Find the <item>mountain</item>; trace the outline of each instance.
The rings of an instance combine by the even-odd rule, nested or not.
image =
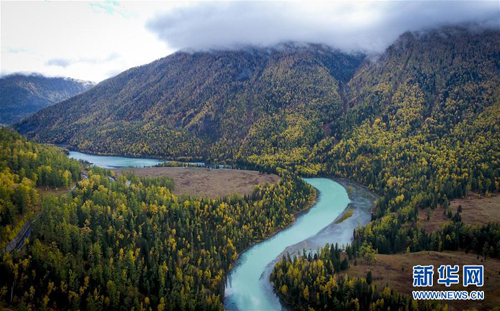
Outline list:
[[[227,272],[239,253],[255,240],[261,240],[294,219],[288,214],[307,204],[309,191],[299,176],[344,177],[359,183],[378,194],[369,225],[357,228],[341,262],[341,250],[335,245],[318,250],[318,256],[299,255],[281,260],[272,276],[275,291],[291,308],[306,309],[315,304],[324,309],[416,306],[410,296],[402,296],[379,281],[385,276],[370,271],[366,278],[351,278],[354,265],[373,265],[379,254],[401,254],[390,261],[410,255],[415,258],[447,254],[456,259],[464,251],[480,260],[496,261],[500,254],[500,225],[485,217],[486,225],[463,222],[461,208],[449,202],[472,193],[482,201],[500,190],[500,32],[496,30],[473,30],[455,27],[404,34],[379,57],[345,54],[323,46],[304,44],[286,44],[271,48],[250,48],[236,51],[182,52],[125,72],[84,93],[47,108],[14,125],[17,130],[41,141],[67,143],[84,151],[174,157],[182,156],[235,161],[282,173],[280,184],[256,189],[254,196],[216,200],[170,197],[171,180],[130,177],[133,186],[127,187],[126,179],[109,179],[110,171],[88,170],[89,178],[78,183],[73,194],[57,199],[48,195],[26,252],[16,252],[4,262],[5,286],[13,285],[14,299],[33,306],[78,306],[82,309],[103,306],[112,309],[149,306],[160,309],[221,309]],[[29,199],[30,177],[43,185],[47,180],[70,185],[64,167],[70,163],[57,159],[48,165],[40,155],[55,148],[25,142],[19,137],[5,132],[4,165],[5,185],[21,181],[15,191],[0,191],[11,204],[4,209],[9,223],[34,200]],[[442,309],[437,302],[416,305],[419,310]],[[428,231],[430,216],[440,215],[433,223],[442,223],[439,229]],[[367,202],[355,189],[346,187],[355,199]],[[73,288],[61,287],[47,289],[46,284],[64,284]],[[345,269],[349,279],[339,276],[338,272]],[[294,270],[292,279],[285,272]],[[106,273],[115,269],[121,273]],[[426,209],[427,219],[421,217]]]
[[[263,125],[272,122],[275,131],[284,132],[288,129],[299,128],[308,134],[297,137],[298,143],[311,143],[323,134],[315,125],[333,118],[342,112],[341,85],[351,78],[362,59],[363,55],[348,55],[322,45],[302,44],[283,44],[273,48],[249,48],[237,51],[179,52],[144,66],[131,69],[115,77],[102,82],[89,91],[48,108],[21,122],[15,127],[22,133],[41,141],[68,144],[86,152],[175,157],[185,156],[194,157],[230,158],[235,156],[247,136],[260,135],[262,130],[270,130]]]
[[[67,144],[82,151],[97,153],[151,156],[174,158],[200,158],[217,161],[242,159],[263,166],[298,164],[310,167],[314,162],[323,163],[328,156],[327,149],[365,123],[379,122],[410,135],[432,126],[432,137],[446,134],[460,122],[472,120],[495,103],[499,88],[500,31],[496,30],[471,30],[455,27],[415,33],[405,33],[377,59],[359,54],[353,56],[321,45],[289,43],[270,48],[250,48],[233,51],[179,52],[144,66],[131,69],[115,77],[102,82],[91,90],[43,110],[15,125],[19,132],[39,141]]]
[[[469,191],[492,192],[498,189],[500,174],[499,158],[500,154],[500,30],[473,31],[459,28],[445,28],[429,32],[407,33],[400,37],[377,61],[363,64],[347,85],[346,98],[347,112],[333,122],[332,136],[317,143],[314,153],[308,158],[322,164],[321,173],[332,176],[344,176],[357,181],[382,194],[399,195],[407,199],[414,197],[410,205],[420,207],[446,205],[448,199],[462,196]],[[395,211],[401,206],[391,200],[380,204],[379,214],[383,215],[386,208]]]
[[[37,74],[32,74],[28,75],[22,74],[12,74],[0,78],[0,124],[12,124],[48,106],[90,89],[94,85],[92,82],[82,81],[73,79],[56,77],[56,78],[47,77]]]

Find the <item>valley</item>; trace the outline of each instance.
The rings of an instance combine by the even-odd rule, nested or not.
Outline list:
[[[0,131],[0,242],[4,246],[37,214],[30,237],[19,250],[5,253],[0,264],[0,301],[20,309],[151,310],[293,309],[302,310],[448,310],[447,302],[411,300],[411,266],[419,264],[484,264],[487,270],[486,299],[480,303],[466,302],[465,307],[483,309],[498,306],[500,241],[499,197],[500,183],[500,30],[487,28],[475,31],[459,26],[403,33],[377,57],[361,53],[350,53],[321,44],[288,42],[269,46],[248,46],[232,49],[181,51],[106,79],[85,92],[56,103]],[[239,170],[189,166],[221,162]],[[81,152],[63,150],[49,144],[61,144]],[[464,306],[451,301],[448,306],[460,309]]]

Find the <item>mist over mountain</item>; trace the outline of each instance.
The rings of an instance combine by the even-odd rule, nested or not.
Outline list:
[[[266,36],[269,24],[260,24],[260,11],[245,3],[233,15],[224,2],[215,14],[201,10],[181,10],[182,16],[159,25],[163,40],[183,45],[197,39],[198,20],[206,29],[204,42],[142,66],[129,69],[84,92],[47,107],[18,122],[12,128],[0,128],[0,243],[8,247],[0,263],[0,306],[10,309],[151,310],[293,309],[300,310],[403,310],[495,309],[500,276],[494,276],[500,255],[500,164],[500,31],[495,27],[450,26],[405,32],[389,42],[376,36],[378,30],[352,40],[360,42],[369,35],[383,50],[361,53],[303,40],[280,40],[274,44],[203,46],[225,36],[215,28],[219,38],[209,37],[214,28],[203,23],[208,20],[233,33],[233,40],[251,33]],[[484,299],[464,301],[420,301],[411,295],[413,282],[401,283],[418,263],[441,265],[440,261],[485,266]],[[467,15],[463,8],[475,9],[475,2],[369,3],[355,2],[368,14],[373,6],[387,7],[373,15],[353,14],[349,4],[339,2],[339,16],[351,17],[350,24],[369,28],[375,21],[388,28],[429,22],[424,18],[450,13],[443,20],[490,15],[483,6]],[[231,164],[231,169],[194,168],[178,161],[162,163],[157,167],[110,170],[96,166],[144,165],[143,157],[184,160],[201,160],[209,164]],[[67,144],[70,149],[96,154],[140,157],[136,159],[88,156],[95,166],[67,157],[59,147],[29,141]],[[341,23],[323,24],[331,11],[314,20],[319,4],[306,14],[311,26],[338,26],[347,39],[354,34]],[[120,8],[118,2],[92,3],[107,15]],[[275,17],[266,10],[267,22],[280,23],[287,14]],[[238,179],[254,191],[233,188]],[[119,29],[133,40],[140,35]],[[88,36],[105,43],[106,36]],[[457,284],[455,293],[462,292],[465,284]],[[265,301],[276,294],[280,301]],[[244,33],[242,26],[256,28]],[[228,21],[240,22],[233,29]],[[227,197],[217,194],[223,187]],[[280,233],[279,241],[270,238]]]
[[[387,125],[393,116],[402,117],[392,125],[410,121],[408,131],[416,131],[435,119],[448,131],[458,123],[475,118],[488,107],[494,104],[499,85],[499,62],[500,32],[496,30],[471,31],[463,28],[449,27],[427,32],[405,33],[374,62],[360,54],[350,55],[322,45],[295,43],[284,44],[271,48],[251,48],[205,52],[179,52],[146,65],[130,69],[115,77],[102,82],[90,91],[50,107],[18,123],[15,127],[19,132],[40,141],[66,144],[86,152],[174,158],[198,158],[219,160],[258,157],[273,161],[285,154],[303,160],[318,151],[318,142],[330,137],[337,139],[348,135],[356,126],[382,118]]]
[[[425,31],[447,26],[466,25],[471,28],[500,28],[499,14],[500,10],[498,3],[491,1],[380,1],[353,2],[338,1],[307,3],[296,2],[292,5],[285,2],[255,2],[238,1],[234,2],[205,2],[190,6],[183,6],[157,14],[146,22],[147,28],[168,46],[175,49],[191,48],[199,50],[236,48],[243,45],[270,46],[289,41],[325,44],[339,49],[345,52],[362,51],[367,54],[381,53],[402,34],[408,31]]]
[[[17,73],[15,74],[7,75],[0,78],[0,124],[12,124],[33,113],[48,106],[85,91],[95,85],[91,82],[59,77],[46,77],[42,75],[33,73],[29,74]]]

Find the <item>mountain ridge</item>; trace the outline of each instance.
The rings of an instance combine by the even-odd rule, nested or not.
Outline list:
[[[76,121],[84,113],[78,109],[85,103],[85,113],[93,113],[99,116],[99,122],[107,127],[114,122],[125,122],[135,126],[142,126],[140,122],[147,122],[171,132],[182,135],[188,130],[195,133],[198,143],[211,140],[213,135],[217,138],[221,138],[228,131],[222,127],[229,127],[240,139],[246,135],[253,120],[261,115],[269,115],[279,110],[296,108],[312,96],[323,99],[324,103],[332,98],[338,102],[338,93],[332,87],[338,88],[338,81],[352,75],[360,60],[358,56],[350,56],[322,47],[315,50],[265,51],[255,50],[250,53],[243,51],[222,51],[207,53],[189,53],[179,52],[146,65],[130,69],[115,77],[101,82],[89,93],[83,94],[84,102],[74,103],[83,97],[76,97],[46,111],[42,114],[60,111],[59,106],[65,106],[64,110],[70,112],[65,118],[43,118],[44,125],[53,129],[62,122],[70,127],[78,127]],[[224,111],[234,110],[242,122],[225,122],[216,116]],[[54,133],[56,138],[54,142],[67,143],[68,137],[66,133]],[[29,128],[37,115],[22,123]],[[296,88],[299,92],[287,92],[286,87]],[[332,59],[323,55],[334,55],[338,58]],[[307,72],[307,77],[294,71]],[[99,98],[91,97],[100,92]],[[45,136],[40,139],[45,140],[49,136]],[[86,146],[77,146],[82,150]],[[233,104],[239,101],[239,105]]]
[[[47,77],[41,74],[35,73],[14,73],[0,77],[0,123],[11,124],[17,122],[21,119],[46,107],[85,91],[94,86],[92,82],[63,77]]]
[[[414,119],[409,129],[418,130],[424,122],[439,118],[451,127],[464,118],[460,115],[455,116],[446,111],[445,117],[439,116],[445,107],[450,93],[468,97],[480,104],[469,107],[459,101],[453,103],[457,111],[465,111],[473,117],[492,104],[491,100],[478,98],[473,91],[455,89],[468,85],[471,89],[483,88],[492,99],[498,84],[500,34],[498,30],[469,31],[463,28],[445,28],[424,33],[405,33],[376,60],[362,55],[349,55],[324,45],[304,44],[284,44],[284,48],[255,48],[250,49],[202,52],[178,52],[148,64],[130,69],[97,85],[92,91],[63,102],[19,123],[14,127],[21,132],[40,141],[64,143],[84,152],[184,159],[201,159],[219,161],[248,160],[251,156],[276,158],[285,155],[291,155],[291,162],[307,162],[311,153],[317,154],[317,144],[326,139],[339,140],[367,120],[374,120],[379,117],[386,121],[395,113],[403,113]],[[408,100],[412,101],[415,96],[420,99],[414,108],[403,107]]]

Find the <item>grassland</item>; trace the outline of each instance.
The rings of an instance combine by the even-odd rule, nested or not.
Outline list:
[[[431,290],[485,290],[485,301],[447,301],[453,310],[462,310],[475,308],[479,310],[490,310],[496,307],[500,306],[500,260],[491,258],[484,259],[476,254],[467,253],[460,251],[447,251],[443,252],[425,251],[421,252],[392,255],[377,254],[375,262],[367,263],[360,263],[356,266],[351,266],[346,272],[350,276],[366,277],[368,271],[372,271],[373,281],[381,286],[388,284],[392,288],[402,293],[410,295],[415,288],[412,287],[412,267],[416,265],[434,265],[435,270],[442,264],[459,265],[461,270],[463,265],[469,264],[484,265],[485,271],[485,277],[484,286],[480,288],[474,287],[464,288],[461,284],[457,285],[453,285],[448,288],[443,285],[437,284],[438,273],[435,271],[434,276],[434,285]]]
[[[173,178],[174,182],[174,189],[173,193],[178,196],[185,195],[215,198],[222,197],[236,193],[242,195],[251,194],[257,184],[276,183],[280,179],[277,175],[271,174],[266,174],[255,171],[241,170],[222,169],[167,167],[151,167],[148,168],[115,169],[114,172],[119,176],[127,172],[131,172],[140,177],[152,177],[165,176]]]
[[[451,201],[450,206],[453,214],[457,213],[458,205],[462,207],[461,217],[464,223],[469,224],[478,224],[483,225],[492,222],[500,222],[500,195],[496,194],[489,196],[480,195],[473,193],[464,198]],[[443,213],[444,209],[440,207],[430,211],[429,220],[427,220],[427,210],[419,210],[419,220],[426,232],[430,232],[438,230],[444,222],[449,221],[449,218]]]
[[[336,224],[342,223],[342,222],[351,217],[352,217],[352,216],[354,212],[353,210],[349,210],[345,212],[339,219],[334,222]]]
[[[448,288],[437,283],[438,275],[435,271],[433,290],[485,290],[485,301],[446,301],[452,310],[474,309],[481,310],[490,310],[500,306],[500,260],[493,258],[485,259],[481,256],[463,251],[448,251],[442,252],[424,251],[422,252],[389,255],[377,254],[375,261],[370,263],[366,262],[359,263],[355,266],[351,264],[351,266],[346,273],[350,276],[366,277],[367,271],[372,271],[373,281],[381,286],[388,285],[399,292],[410,295],[413,289],[412,282],[412,267],[416,265],[432,265],[436,268],[444,264],[457,265],[477,264],[485,266],[485,285],[481,288],[465,288],[460,285],[454,285]],[[475,225],[483,225],[489,222],[500,222],[500,195],[483,196],[473,193],[462,199],[456,199],[450,202],[450,209],[454,215],[460,205],[462,208],[461,216],[464,223]],[[432,232],[440,229],[443,223],[451,220],[443,213],[444,209],[440,207],[430,211],[427,221],[428,210],[419,210],[419,222],[426,232]]]

